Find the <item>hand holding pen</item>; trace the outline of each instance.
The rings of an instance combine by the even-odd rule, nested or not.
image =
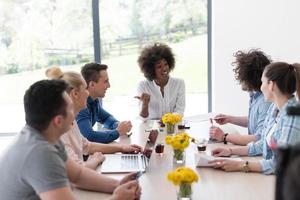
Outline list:
[[[212,119],[216,121],[215,122],[221,125],[225,124],[230,123],[230,116],[222,114],[219,114],[217,115]]]
[[[217,119],[215,118],[210,118],[211,127],[210,127],[209,131],[210,141],[217,142],[215,141],[220,141],[222,140],[222,136],[224,135],[223,131],[218,127],[214,125],[213,120]]]

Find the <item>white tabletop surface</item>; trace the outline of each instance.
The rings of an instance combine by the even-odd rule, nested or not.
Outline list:
[[[201,199],[202,200],[236,200],[234,199],[252,200],[261,199],[268,200],[274,199],[275,189],[275,175],[268,176],[257,173],[231,172],[226,172],[210,168],[196,168],[195,165],[194,154],[198,153],[196,145],[191,143],[186,152],[186,161],[185,165],[196,170],[200,178],[198,183],[193,183],[193,194],[192,198],[195,200]],[[167,200],[176,199],[176,187],[166,179],[166,174],[170,171],[179,166],[173,163],[172,149],[169,145],[165,145],[165,150],[162,157],[154,152],[153,151],[147,171],[143,174],[139,180],[142,188],[141,200]],[[144,131],[153,128],[158,128],[157,123],[152,121],[144,122],[137,121],[134,124],[132,137],[127,138],[126,136],[119,139],[119,143],[135,143],[144,146],[147,137],[149,133]],[[209,121],[202,120],[202,115],[201,120],[197,120],[195,117],[188,122],[191,128],[186,130],[190,135],[196,138],[204,138],[208,139],[208,130],[210,126]],[[112,195],[87,191],[78,189],[74,189],[75,194],[78,199],[87,200],[96,200],[109,198]],[[210,154],[211,149],[217,146],[231,146],[218,143],[216,144],[208,144],[205,154]],[[164,142],[165,131],[161,131],[157,140],[157,142]],[[231,129],[229,125],[224,127],[229,132],[234,132],[235,130]],[[114,177],[119,178],[123,175],[107,175]],[[259,157],[249,159],[260,159]]]

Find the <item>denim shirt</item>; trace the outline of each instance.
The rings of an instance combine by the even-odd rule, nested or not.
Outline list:
[[[249,105],[248,120],[248,134],[253,135],[255,135],[257,142],[261,137],[261,133],[263,128],[263,124],[267,114],[267,112],[271,104],[270,102],[265,101],[263,94],[261,92],[257,91],[258,92],[252,92],[248,95],[250,95]]]
[[[267,113],[268,113],[263,126],[262,134],[262,138],[257,142],[248,144],[248,155],[251,156],[262,155],[263,159],[260,162],[262,169],[262,173],[266,174],[270,174],[274,173],[276,164],[274,156],[274,149],[271,149],[267,143],[266,137],[268,133],[275,123],[277,123],[277,126],[271,138],[274,143],[274,146],[278,147],[279,146],[283,146],[287,145],[294,144],[300,141],[300,116],[291,116],[286,114],[287,107],[297,105],[297,101],[295,97],[291,97],[285,104],[280,112],[279,111],[275,104],[271,105]]]
[[[90,141],[94,142],[107,143],[111,142],[115,140],[119,137],[119,134],[117,130],[115,130],[117,127],[119,122],[109,113],[102,108],[101,103],[98,98],[94,100],[89,96],[87,100],[87,108],[84,109],[80,111],[76,118],[81,134],[85,137]],[[104,128],[108,129],[112,129],[111,130],[107,130],[95,131],[94,132],[93,127],[96,122],[103,124]]]

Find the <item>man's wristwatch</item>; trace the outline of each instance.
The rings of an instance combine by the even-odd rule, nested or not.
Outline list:
[[[242,169],[242,171],[246,173],[248,173],[250,170],[249,166],[249,162],[247,161],[243,164]]]
[[[226,144],[227,144],[227,142],[226,138],[228,135],[228,133],[225,133],[223,139],[223,143]]]

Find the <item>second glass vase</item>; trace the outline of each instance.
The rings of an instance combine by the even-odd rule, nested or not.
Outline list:
[[[168,123],[167,122],[166,127],[167,134],[174,134],[175,132],[175,125],[173,124]]]
[[[184,164],[185,162],[185,152],[184,150],[174,149],[174,153],[173,157],[174,163],[179,164]]]

